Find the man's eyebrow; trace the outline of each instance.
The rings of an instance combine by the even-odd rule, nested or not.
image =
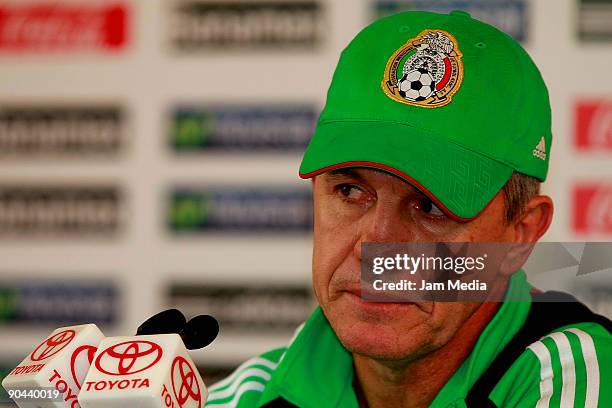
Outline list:
[[[358,173],[356,169],[348,168],[340,168],[342,169],[337,169],[329,171],[326,173],[329,179],[333,180],[337,180],[349,178],[355,179],[359,181],[364,181],[363,177]]]

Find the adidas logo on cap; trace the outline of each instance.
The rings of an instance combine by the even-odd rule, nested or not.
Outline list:
[[[539,142],[532,152],[533,156],[538,158],[542,160],[546,160],[547,155],[546,152],[546,145],[544,137],[541,137],[540,141]]]

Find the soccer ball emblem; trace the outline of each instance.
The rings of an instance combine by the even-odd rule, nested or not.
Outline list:
[[[435,83],[433,77],[426,69],[420,68],[405,73],[399,81],[397,85],[400,95],[404,98],[410,101],[423,101],[429,98],[435,92]]]

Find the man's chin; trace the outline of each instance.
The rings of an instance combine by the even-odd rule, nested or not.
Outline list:
[[[429,334],[428,326],[425,321],[428,317],[416,304],[398,303],[370,303],[352,299],[339,299],[329,310],[324,310],[329,321],[342,344],[351,352],[372,358],[386,360],[414,359],[416,355],[426,353]]]
[[[377,360],[392,360],[396,361],[401,360],[411,361],[425,354],[429,351],[428,345],[423,336],[409,334],[398,335],[398,332],[391,327],[379,324],[368,322],[358,322],[350,326],[338,327],[334,327],[339,339],[346,349],[353,353]]]

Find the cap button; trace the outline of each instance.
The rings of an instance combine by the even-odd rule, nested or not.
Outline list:
[[[454,10],[449,13],[452,16],[463,17],[467,18],[471,18],[471,16],[468,12],[461,10]]]

